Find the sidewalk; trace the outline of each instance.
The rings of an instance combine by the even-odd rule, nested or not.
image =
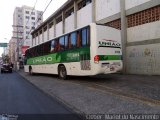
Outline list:
[[[63,80],[59,80],[57,76],[51,75],[42,75],[38,74],[33,76],[27,75],[29,74],[22,72],[24,71],[19,71],[18,73],[27,80],[34,85],[40,89],[44,92],[53,97],[58,99],[58,100],[72,109],[76,112],[78,113],[89,114],[159,114],[160,108],[160,106],[156,105],[152,105],[134,100],[125,98],[126,97],[121,97],[105,92],[105,93],[91,87],[89,87],[76,83],[70,82],[70,80],[65,81]],[[116,76],[115,74],[115,78],[116,80]],[[143,78],[138,78],[141,79]]]

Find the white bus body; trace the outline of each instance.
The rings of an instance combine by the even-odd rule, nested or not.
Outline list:
[[[122,48],[121,43],[120,30],[113,28],[101,25],[98,25],[93,23],[89,25],[90,39],[90,43],[89,50],[90,48],[90,53],[89,55],[90,59],[86,59],[85,57],[85,53],[84,55],[80,55],[80,53],[75,53],[72,55],[71,56],[72,53],[67,53],[67,56],[74,57],[76,56],[79,57],[80,61],[72,62],[64,62],[49,64],[26,64],[24,68],[25,68],[25,72],[30,72],[30,68],[32,68],[32,72],[35,73],[55,74],[58,74],[58,66],[60,65],[64,65],[66,70],[67,75],[78,76],[91,76],[100,74],[104,74],[115,73],[122,70]],[[52,61],[52,58],[50,57],[42,59],[45,61]]]

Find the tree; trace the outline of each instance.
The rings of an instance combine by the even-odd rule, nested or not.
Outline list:
[[[2,54],[2,57],[3,63],[9,63],[10,59],[8,55],[6,55]]]

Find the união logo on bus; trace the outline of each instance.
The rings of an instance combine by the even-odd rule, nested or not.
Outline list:
[[[116,41],[112,40],[103,39],[103,41],[99,41],[99,45],[98,48],[101,47],[106,47],[117,48],[121,48],[121,44]]]
[[[52,57],[41,57],[39,58],[33,59],[33,63],[36,64],[38,63],[39,64],[51,62],[53,59]]]

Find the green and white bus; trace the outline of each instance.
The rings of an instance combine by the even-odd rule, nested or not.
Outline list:
[[[115,73],[122,70],[122,54],[121,43],[120,30],[102,25],[98,25],[94,23],[91,23],[91,24],[85,27],[76,30],[53,39],[45,42],[36,46],[34,46],[26,50],[25,57],[25,72],[29,72],[30,74],[37,73],[54,74],[58,74],[61,79],[66,79],[67,75],[76,76],[92,76],[100,74],[106,74]]]

